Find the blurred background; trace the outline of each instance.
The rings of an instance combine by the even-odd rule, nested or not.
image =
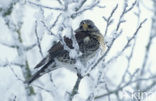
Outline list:
[[[0,0],[0,101],[155,101],[156,99],[156,47],[155,48],[156,40],[156,0],[12,0]],[[24,81],[28,79],[35,71],[34,66],[46,55],[49,48],[58,40],[53,34],[57,35],[62,25],[66,25],[63,30],[61,36],[72,36],[68,29],[69,25],[75,30],[79,25],[80,21],[85,19],[91,19],[97,26],[104,37],[107,48],[105,52],[105,55],[102,59],[103,54],[99,54],[95,60],[100,59],[100,60],[93,70],[89,71],[88,76],[83,77],[77,89],[76,94],[71,98],[74,86],[77,80],[77,74],[63,68],[53,71],[43,76],[30,85],[24,84]]]

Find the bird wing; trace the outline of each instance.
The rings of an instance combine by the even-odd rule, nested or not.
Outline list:
[[[55,44],[48,50],[48,52],[51,56],[51,58],[56,56],[64,49],[62,44],[60,43],[62,42],[59,42]]]
[[[48,50],[49,55],[50,54],[52,55],[50,56],[56,57],[58,54],[59,56],[61,52],[64,51],[64,46],[60,43],[62,42],[59,42],[55,44]],[[78,43],[78,44],[82,42],[83,42],[83,40],[86,36],[90,35],[83,32],[77,32],[75,35],[76,39]],[[64,37],[64,40],[66,44],[70,49],[74,49],[72,40],[67,37]]]
[[[64,52],[69,52],[65,50],[64,51],[64,46],[62,45],[60,41],[56,43],[48,50],[48,56],[47,56],[40,61],[35,67],[36,68],[38,68],[45,65],[50,60],[52,60],[56,57],[64,54]],[[83,39],[87,36],[90,35],[84,32],[76,32],[75,36],[78,43],[79,44],[83,43]],[[70,49],[74,49],[72,40],[66,37],[64,37],[64,40],[66,44]]]
[[[107,50],[106,49],[106,44],[105,44],[103,35],[100,33],[96,35],[98,35],[98,40],[103,51]]]
[[[49,60],[50,61],[51,59],[51,62],[54,58],[55,57],[60,54],[60,53],[63,49],[63,45],[59,42],[55,44],[48,50],[48,55],[39,62],[34,68],[38,68],[47,64]]]

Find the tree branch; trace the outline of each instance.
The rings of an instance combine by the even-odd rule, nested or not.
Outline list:
[[[78,93],[78,90],[80,82],[81,81],[83,77],[79,74],[77,74],[77,78],[78,77],[73,89],[69,99],[69,101],[72,101],[73,97]]]
[[[52,10],[61,11],[65,10],[62,8],[58,8],[50,7],[39,4],[29,1],[26,1],[30,4],[38,7],[49,9]]]

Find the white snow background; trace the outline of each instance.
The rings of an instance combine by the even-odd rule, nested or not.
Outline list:
[[[61,68],[52,72],[55,87],[49,81],[49,76],[45,75],[38,80],[33,83],[37,85],[40,84],[46,89],[53,91],[52,95],[55,95],[59,97],[53,98],[51,94],[37,88],[34,89],[41,92],[43,101],[63,101],[64,99],[63,97],[65,92],[71,91],[75,83],[77,78],[76,74],[64,68]],[[17,79],[17,78],[14,74],[10,68],[13,68],[15,72],[19,78],[23,79],[22,73],[20,68],[16,66],[9,66],[5,67],[0,67],[0,101],[13,101],[14,96],[18,96],[16,101],[26,101],[25,94],[25,90],[21,81]],[[100,6],[105,6],[105,8],[99,8],[97,7],[91,10],[86,11],[86,12],[79,16],[71,22],[67,23],[75,30],[79,26],[79,22],[84,19],[90,19],[94,21],[94,22],[100,30],[101,33],[104,34],[106,23],[102,17],[108,17],[113,8],[118,4],[118,8],[115,14],[115,19],[119,19],[121,12],[123,8],[123,0],[101,0]],[[40,11],[37,7],[33,7],[29,5],[25,5],[21,11],[18,8],[19,7],[17,4],[17,10],[14,14],[14,18],[13,18],[15,22],[23,19],[22,32],[22,36],[24,41],[24,45],[30,45],[35,42],[36,42],[36,38],[34,33],[35,23],[35,19],[42,20],[42,14],[41,16]],[[150,32],[151,28],[151,22],[152,12],[147,9],[143,6],[140,6],[141,10],[140,21],[143,21],[146,17],[147,20],[140,30],[137,37],[135,50],[134,57],[131,64],[130,72],[134,72],[135,69],[140,67],[141,63],[142,63],[146,45],[148,40],[148,36]],[[135,31],[137,27],[138,23],[137,17],[134,13],[138,11],[136,7],[131,11],[124,17],[126,21],[122,26],[124,34],[116,43],[111,51],[111,54],[105,59],[109,59],[112,56],[119,52],[125,43],[128,37],[132,35]],[[124,73],[127,62],[125,56],[129,53],[128,49],[122,56],[113,62],[109,64],[106,68],[105,74],[107,78],[111,79],[113,84],[111,85],[112,87],[120,82],[122,76],[120,76]],[[8,62],[15,61],[19,62],[21,60],[16,58],[17,54],[16,50],[12,49],[0,44],[0,63],[4,64],[4,63]],[[93,81],[85,77],[81,82],[79,90],[79,94],[75,95],[74,101],[85,101],[90,91],[90,87],[92,86]],[[39,25],[38,31],[40,35],[43,35],[43,38],[41,42],[42,51],[44,56],[46,57],[47,51],[56,39],[44,31],[44,27],[40,24]],[[10,33],[13,32],[9,31],[3,20],[2,16],[0,16],[0,42],[5,42],[9,44],[15,43],[15,40],[12,40]],[[32,72],[34,72],[33,67],[42,59],[37,46],[30,51],[25,54],[29,62],[30,67]],[[148,64],[152,68],[148,69],[153,73],[156,73],[156,56],[155,51],[156,53],[156,47],[152,47],[150,53]],[[53,11],[53,13],[47,10],[45,14],[48,23],[57,17],[58,13],[57,11]],[[41,4],[54,7],[59,7],[59,3],[54,0],[41,0]],[[0,7],[8,7],[10,0],[0,0]],[[149,101],[156,101],[156,93],[151,95]],[[144,0],[144,4],[147,4],[149,8],[153,4],[148,0]],[[115,24],[110,27],[107,33],[111,33],[113,28],[114,28]],[[135,0],[128,0],[128,4],[131,5]],[[33,101],[40,101],[36,98],[34,98]],[[53,32],[58,32],[54,27]],[[68,11],[68,13],[72,13],[72,9]],[[96,69],[94,74],[93,72],[93,76],[96,76]],[[88,0],[88,3],[92,2],[92,0]],[[152,44],[156,44],[154,40]],[[103,99],[97,101],[105,101]],[[106,38],[105,39],[109,41],[109,38]],[[68,32],[64,32],[65,35]],[[130,87],[126,89],[131,89]],[[72,7],[74,4],[70,6]],[[107,36],[110,37],[112,35]]]

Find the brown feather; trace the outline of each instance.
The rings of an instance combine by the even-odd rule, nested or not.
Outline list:
[[[54,44],[48,51],[51,55],[56,56],[63,50],[64,50],[64,48],[62,44],[60,43],[62,42],[57,42],[59,43]],[[82,41],[83,43],[83,39],[88,36],[89,36],[89,34],[85,32],[77,32],[75,36],[78,43],[79,45]],[[67,46],[71,49],[75,48],[73,46],[72,40],[66,37],[64,37],[64,40]]]

